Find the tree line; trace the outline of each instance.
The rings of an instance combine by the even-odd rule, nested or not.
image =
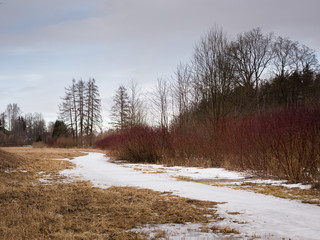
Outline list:
[[[187,64],[180,64],[177,68],[172,89],[178,112],[178,120],[183,122],[191,115],[210,117],[216,121],[229,115],[245,114],[262,111],[271,108],[300,104],[319,105],[320,82],[319,67],[314,50],[287,38],[273,36],[273,34],[263,34],[260,28],[255,28],[250,31],[239,34],[235,40],[229,40],[221,29],[215,28],[202,37],[195,49],[192,60]]]
[[[319,105],[320,99],[320,84],[319,65],[314,50],[298,42],[280,36],[276,37],[272,33],[264,34],[260,28],[255,28],[247,32],[241,33],[234,39],[228,39],[227,34],[221,29],[216,27],[203,36],[195,48],[190,62],[184,64],[180,63],[171,79],[160,78],[151,96],[147,99],[138,98],[138,102],[150,102],[148,109],[153,109],[158,119],[158,124],[167,127],[171,123],[182,125],[191,119],[212,119],[217,123],[226,116],[247,114],[285,106],[288,107],[300,104]],[[120,86],[114,97],[114,104],[112,112],[114,126],[121,129],[132,126],[135,122],[138,124],[145,121],[147,114],[142,115],[144,120],[136,122],[132,120],[129,109],[136,106],[129,98],[128,92],[125,86]]]
[[[101,126],[102,121],[101,112],[101,101],[98,87],[96,84],[95,79],[91,78],[87,81],[80,79],[79,81],[73,80],[71,85],[65,88],[65,95],[62,99],[62,103],[59,105],[60,115],[60,120],[65,124],[69,134],[71,135],[74,141],[75,145],[81,145],[79,146],[87,145],[92,146],[93,142],[94,134],[97,129],[97,127]]]
[[[28,113],[23,115],[21,110],[17,103],[8,104],[6,110],[0,114],[0,145],[10,146],[30,144],[37,141],[47,141],[47,129],[45,121],[41,113]]]
[[[144,162],[180,165],[193,165],[205,167],[226,167],[233,169],[253,170],[261,174],[275,176],[295,182],[318,182],[320,178],[320,76],[318,60],[314,50],[298,42],[270,33],[265,34],[259,27],[240,34],[232,40],[222,29],[214,28],[200,39],[189,62],[179,64],[171,78],[159,78],[156,85],[151,93],[137,95],[145,114],[140,122],[131,121],[130,106],[134,105],[129,96],[129,91],[124,86],[120,86],[115,95],[112,110],[116,131],[96,143],[98,147],[111,149],[116,157],[134,162]],[[156,121],[149,121],[151,113],[156,117]]]
[[[28,113],[23,115],[21,109],[16,103],[7,105],[6,111],[0,114],[0,145],[7,146],[30,145],[36,142],[42,142],[50,146],[66,147],[79,146],[92,146],[98,131],[101,127],[102,122],[101,111],[101,101],[98,87],[95,80],[90,78],[87,82],[82,80],[77,81],[73,80],[71,85],[65,88],[65,95],[59,105],[60,113],[58,119],[54,122],[50,122],[48,127],[41,113]]]

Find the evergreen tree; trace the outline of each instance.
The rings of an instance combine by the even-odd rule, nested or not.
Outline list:
[[[52,138],[55,139],[59,138],[60,137],[68,137],[68,130],[66,125],[63,121],[57,120],[56,121],[53,128],[52,134]]]
[[[0,118],[0,131],[4,131],[4,126]]]

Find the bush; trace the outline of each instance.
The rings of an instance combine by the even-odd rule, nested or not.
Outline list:
[[[181,127],[172,125],[170,131],[166,128],[153,128],[146,126],[138,126],[119,132],[114,133],[97,142],[95,147],[111,150],[119,158],[135,162],[161,163],[173,165],[190,165],[208,167],[226,167],[236,170],[252,170],[260,174],[287,179],[292,182],[316,182],[320,180],[319,172],[320,166],[320,108],[313,109],[301,107],[286,109],[281,109],[238,117],[231,117],[218,121],[208,119],[201,121],[191,121],[188,125]]]
[[[231,166],[239,166],[243,169],[250,169],[273,175],[278,177],[287,179],[293,182],[313,182],[319,180],[320,154],[320,109],[310,109],[299,107],[298,108],[284,109],[250,116],[240,119],[232,119],[227,122],[227,130],[224,137],[226,147],[225,151],[229,156],[229,161],[231,161]]]
[[[53,147],[62,148],[71,148],[76,146],[76,145],[73,139],[71,138],[70,138],[63,137],[59,138],[54,142]]]
[[[146,126],[136,126],[129,129],[119,132],[114,133],[101,140],[96,142],[96,147],[103,149],[108,149],[114,152],[117,158],[128,160],[132,162],[143,162],[154,163],[162,161],[163,157],[167,155],[167,154],[171,148],[170,144],[169,133],[166,128],[154,128]]]
[[[48,146],[43,142],[34,142],[32,145],[33,148],[44,148]]]
[[[6,146],[7,142],[7,138],[8,138],[6,134],[4,132],[0,131],[0,146]]]

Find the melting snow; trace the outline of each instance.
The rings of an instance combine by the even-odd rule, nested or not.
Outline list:
[[[227,203],[218,205],[218,214],[225,218],[221,223],[237,229],[242,233],[251,236],[259,236],[263,239],[279,239],[283,238],[292,239],[319,239],[320,233],[320,207],[309,204],[304,204],[298,201],[278,198],[250,192],[223,187],[218,187],[210,186],[194,182],[178,181],[171,176],[184,176],[201,179],[210,177],[217,178],[227,178],[231,180],[237,180],[245,178],[241,173],[231,172],[220,169],[206,169],[175,167],[165,170],[163,166],[155,165],[148,165],[157,174],[145,174],[146,170],[133,170],[139,168],[138,165],[131,166],[128,164],[121,165],[109,162],[107,157],[100,153],[89,153],[85,156],[78,157],[70,161],[76,164],[76,168],[63,171],[60,173],[71,178],[80,177],[89,180],[96,186],[106,188],[112,186],[133,186],[152,189],[158,191],[170,191],[179,196],[202,200],[221,202]],[[228,214],[228,212],[238,212],[242,214],[234,215]],[[183,237],[186,239],[194,239],[193,235]],[[214,234],[207,239],[215,239]]]

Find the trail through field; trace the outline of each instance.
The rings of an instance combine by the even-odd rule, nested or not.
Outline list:
[[[132,186],[151,189],[158,191],[168,191],[180,196],[200,200],[205,200],[225,203],[218,205],[218,212],[224,219],[220,224],[232,227],[237,229],[242,233],[244,238],[250,239],[250,236],[256,236],[265,239],[320,239],[320,207],[315,205],[301,203],[300,201],[284,199],[254,193],[241,190],[237,190],[226,187],[216,187],[194,182],[180,181],[172,177],[168,171],[160,170],[151,172],[135,170],[132,164],[118,164],[109,162],[109,158],[101,153],[88,153],[88,155],[79,157],[71,160],[77,166],[73,169],[65,170],[60,173],[71,178],[79,177],[82,179],[90,180],[95,186],[105,188],[112,186]],[[240,179],[242,174],[227,173],[226,176],[230,178]],[[199,170],[199,178],[201,178],[201,171]],[[209,177],[204,174],[203,178]]]

